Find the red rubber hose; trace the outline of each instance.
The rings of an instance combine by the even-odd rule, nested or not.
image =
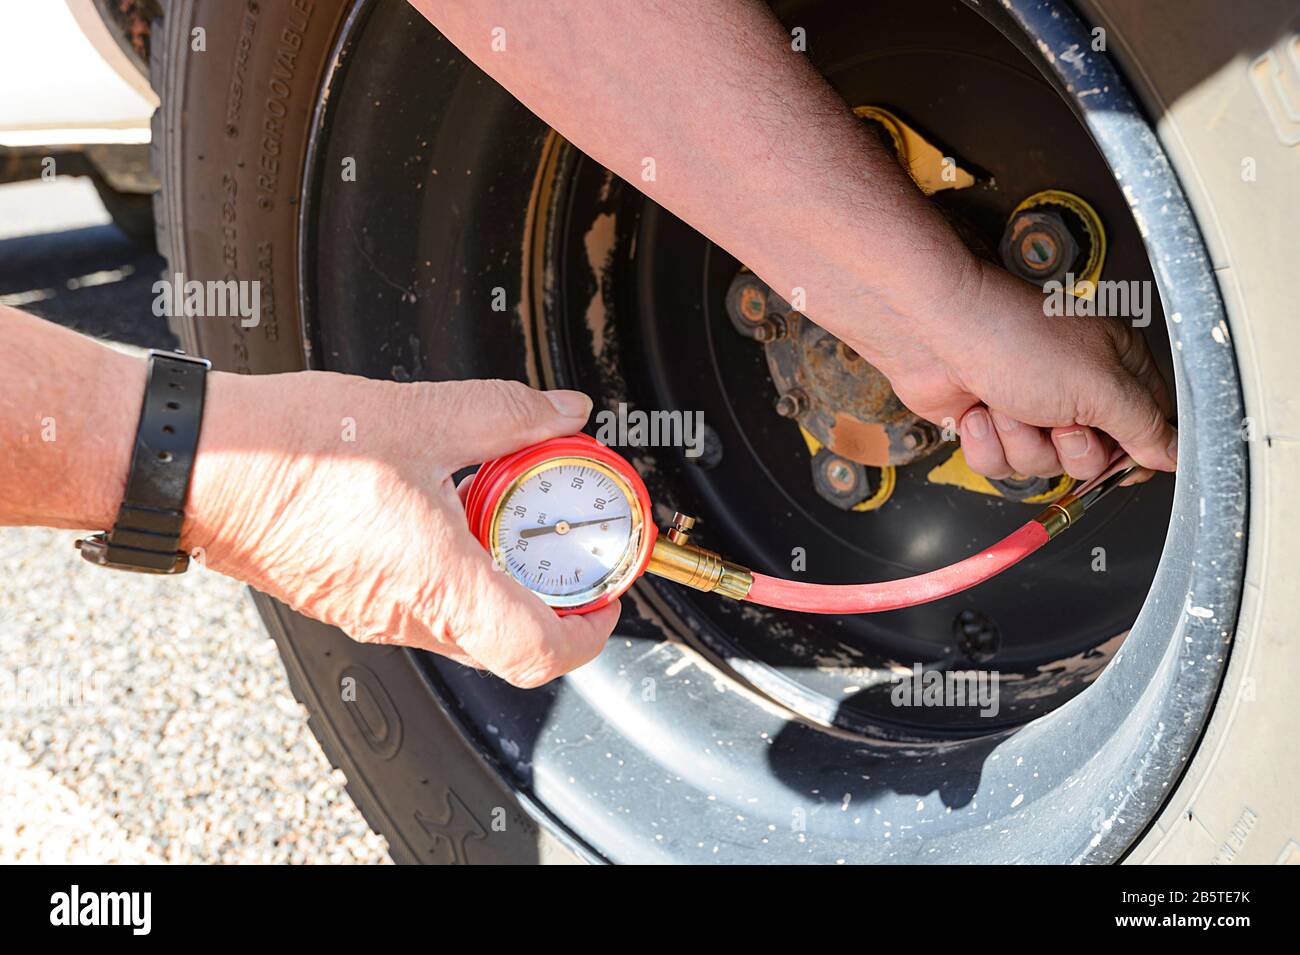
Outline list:
[[[825,585],[789,581],[755,573],[746,601],[774,608],[814,613],[853,614],[893,610],[935,601],[974,586],[995,576],[1034,552],[1049,540],[1047,529],[1038,521],[1030,521],[1002,540],[984,551],[944,568],[909,578],[883,582],[851,585]]]

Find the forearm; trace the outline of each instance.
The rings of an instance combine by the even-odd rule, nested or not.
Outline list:
[[[0,306],[0,525],[37,525],[71,528],[105,528],[111,525],[124,489],[145,380],[145,361],[11,308]]]
[[[31,525],[100,531],[112,526],[123,497],[143,396],[147,369],[145,356],[117,349],[12,308],[0,307],[0,526]],[[241,524],[242,515],[258,513],[239,499],[252,487],[267,487],[288,437],[277,433],[279,417],[268,414],[269,408],[287,412],[274,378],[262,381],[214,372],[208,376],[205,410],[191,483],[181,546],[210,553],[218,569],[233,571],[257,533]]]
[[[723,246],[788,299],[796,287],[805,289],[808,315],[838,334],[847,328],[880,359],[897,336],[891,328],[865,329],[854,319],[869,310],[887,322],[895,300],[907,302],[915,322],[917,290],[950,290],[970,256],[939,214],[803,56],[791,50],[790,38],[762,3],[745,0],[667,0],[594,4],[578,0],[541,3],[525,0],[412,0],[415,6],[475,62],[578,147]],[[504,28],[505,50],[493,51],[493,29]],[[642,176],[646,159],[654,161],[654,179]]]

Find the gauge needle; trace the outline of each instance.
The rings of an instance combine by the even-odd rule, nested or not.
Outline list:
[[[571,529],[590,525],[607,523],[618,520],[626,519],[628,515],[622,515],[614,517],[593,519],[585,521],[575,522],[561,521],[554,525],[528,529],[520,532],[519,537],[526,539],[549,533],[566,533]]]

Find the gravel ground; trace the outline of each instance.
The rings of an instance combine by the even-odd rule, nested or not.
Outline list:
[[[79,560],[68,531],[0,529],[0,862],[206,862],[387,862],[386,842],[371,832],[308,730],[305,711],[293,699],[278,657],[241,585],[197,567],[175,579],[103,571]],[[24,308],[81,330],[135,344],[168,347],[174,342],[150,309],[150,287],[162,261],[129,245],[105,220],[89,184],[61,181],[0,187],[0,301],[21,299]],[[42,227],[57,221],[59,233]]]

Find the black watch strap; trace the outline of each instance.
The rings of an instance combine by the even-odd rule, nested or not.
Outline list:
[[[154,350],[149,355],[146,386],[125,493],[112,530],[77,541],[82,557],[98,565],[142,572],[174,574],[185,572],[190,558],[179,549],[185,506],[201,427],[208,361],[176,353]]]

